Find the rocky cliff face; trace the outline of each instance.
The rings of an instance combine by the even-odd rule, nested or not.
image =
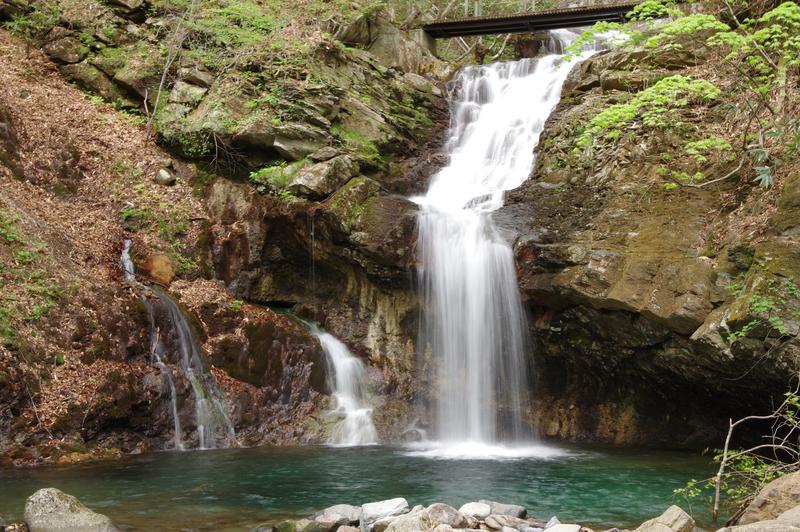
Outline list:
[[[798,345],[797,238],[796,177],[790,175],[780,189],[769,193],[734,178],[705,188],[664,189],[663,170],[665,152],[713,178],[728,174],[735,162],[700,163],[681,153],[681,134],[678,130],[634,133],[590,156],[577,150],[575,142],[586,121],[604,107],[675,72],[693,74],[705,63],[704,49],[685,49],[680,52],[616,51],[599,54],[577,67],[568,80],[561,103],[551,119],[541,144],[534,178],[513,193],[500,218],[516,238],[515,250],[520,284],[530,310],[537,399],[531,415],[546,436],[613,443],[688,445],[711,441],[727,428],[727,417],[768,409],[775,398],[781,398],[797,369]],[[721,105],[690,111],[697,130],[723,126],[730,117]]]

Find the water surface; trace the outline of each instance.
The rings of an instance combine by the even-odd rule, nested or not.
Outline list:
[[[333,448],[325,447],[230,449],[184,452],[162,452],[104,463],[23,470],[0,470],[0,516],[21,519],[25,499],[37,489],[52,486],[79,497],[88,507],[110,516],[121,528],[129,530],[249,530],[252,525],[285,517],[302,517],[335,503],[356,504],[399,496],[406,497],[411,505],[444,502],[457,507],[466,502],[483,498],[525,505],[532,516],[546,519],[555,514],[564,521],[574,521],[598,526],[633,526],[660,513],[673,502],[672,491],[690,479],[709,477],[712,469],[708,459],[687,453],[571,449],[542,458],[533,457],[502,460],[457,460],[433,459],[407,449],[374,446],[357,448]]]

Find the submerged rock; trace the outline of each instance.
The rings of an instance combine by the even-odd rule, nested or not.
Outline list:
[[[55,488],[46,488],[38,491],[29,497],[25,505],[24,516],[31,532],[73,532],[77,530],[84,532],[114,532],[118,530],[107,516],[94,512],[81,503],[78,499]]]

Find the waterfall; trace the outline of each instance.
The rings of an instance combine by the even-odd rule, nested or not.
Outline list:
[[[136,281],[135,268],[130,255],[131,241],[126,239],[121,256],[121,262],[124,278],[135,285],[156,295],[160,303],[166,310],[169,329],[176,334],[177,352],[168,352],[156,314],[156,308],[146,295],[139,295],[148,310],[151,342],[150,346],[153,363],[162,371],[170,396],[170,408],[174,425],[174,447],[181,450],[185,447],[181,438],[182,430],[178,412],[175,383],[171,368],[167,363],[170,355],[176,360],[171,360],[191,386],[194,402],[199,449],[208,449],[235,445],[235,431],[223,399],[223,395],[209,371],[197,339],[185,315],[175,301],[159,288],[146,286]]]
[[[452,446],[471,446],[482,449],[498,443],[521,443],[531,439],[524,422],[524,407],[528,405],[527,322],[519,295],[512,249],[497,230],[491,214],[503,205],[505,191],[519,187],[528,177],[534,165],[534,151],[547,119],[558,103],[563,83],[574,63],[554,54],[535,59],[463,68],[450,86],[451,127],[445,149],[450,157],[449,164],[432,177],[427,194],[413,199],[420,205],[418,247],[421,260],[420,277],[423,312],[419,352],[430,353],[435,377],[436,413],[434,420],[441,444]],[[561,31],[551,34],[560,41],[575,39],[576,33]]]
[[[350,352],[346,345],[333,336],[312,326],[311,331],[319,340],[327,358],[329,369],[329,383],[335,402],[334,412],[344,417],[333,428],[328,443],[333,445],[346,446],[368,445],[377,443],[377,435],[372,419],[372,408],[366,401],[367,396],[366,387],[367,376],[364,364]]]

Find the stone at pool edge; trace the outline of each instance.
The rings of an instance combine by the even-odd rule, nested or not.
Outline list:
[[[517,529],[530,526],[530,523],[526,520],[512,516],[503,514],[496,514],[492,513],[484,519],[485,526],[492,530],[501,530],[504,528],[510,528]]]
[[[581,532],[582,528],[580,525],[572,524],[558,524],[544,530],[547,532]],[[669,532],[666,528],[665,530],[653,531],[656,532]]]
[[[433,503],[426,510],[428,517],[432,523],[441,524],[445,524],[455,529],[467,528],[468,520],[465,515],[449,505],[441,503]]]
[[[507,515],[518,518],[527,518],[527,511],[525,507],[519,505],[509,504],[505,504],[494,501],[484,500],[480,500],[479,503],[488,504],[490,507],[491,514],[498,514]]]
[[[55,488],[45,488],[37,491],[27,499],[24,511],[24,518],[31,532],[71,532],[77,530],[84,532],[119,532],[107,516],[94,512],[81,503],[78,499]]]
[[[358,524],[361,514],[361,507],[344,504],[339,504],[326,508],[314,516],[314,522],[318,524],[323,530],[330,531],[342,526]]]
[[[490,505],[482,502],[470,502],[461,506],[458,511],[465,515],[473,517],[480,520],[483,520],[492,514]]]
[[[405,498],[400,497],[386,500],[363,504],[361,508],[360,522],[362,530],[366,530],[366,527],[383,518],[401,515],[409,512],[409,504]]]
[[[679,507],[673,504],[660,516],[647,521],[639,526],[635,532],[702,532],[696,526],[693,518]]]

